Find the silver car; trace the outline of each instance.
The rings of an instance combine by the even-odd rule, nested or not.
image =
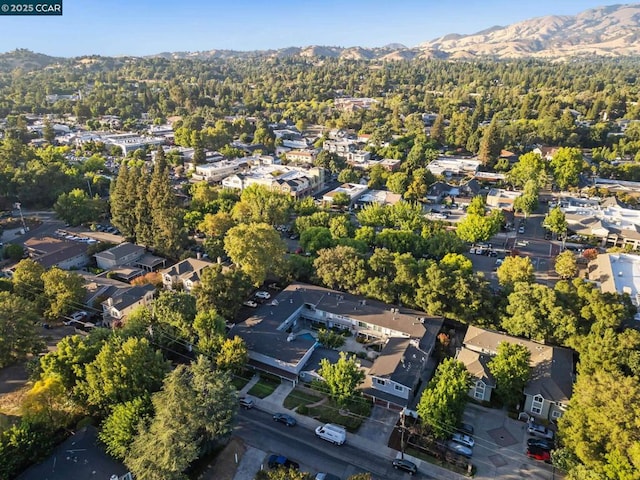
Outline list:
[[[475,444],[473,437],[460,433],[454,433],[452,437],[453,442],[454,441],[470,448],[473,448]]]
[[[459,443],[455,442],[451,440],[447,443],[447,447],[452,451],[460,455],[464,456],[468,458],[471,458],[473,453],[472,449]]]

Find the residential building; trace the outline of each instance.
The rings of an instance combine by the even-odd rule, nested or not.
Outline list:
[[[153,285],[147,284],[140,286],[130,286],[123,288],[116,288],[102,294],[107,298],[101,302],[103,313],[103,325],[108,327],[112,326],[115,321],[124,321],[129,313],[139,306],[148,306],[153,302],[155,290]]]
[[[144,256],[146,252],[144,247],[127,242],[123,242],[123,243],[104,251],[94,254],[98,268],[105,270],[112,269],[116,267],[131,264]]]
[[[368,186],[366,185],[347,183],[345,183],[333,190],[324,194],[322,198],[323,202],[328,203],[332,203],[335,196],[339,193],[345,193],[349,197],[351,202],[357,201],[359,197],[363,194],[368,191]]]
[[[359,110],[372,108],[371,107],[375,104],[379,102],[372,98],[360,97],[356,98],[352,97],[343,97],[341,98],[334,98],[334,107],[337,109],[351,112]]]
[[[532,150],[532,152],[542,156],[540,157],[548,161],[552,160],[553,156],[556,154],[560,147],[554,146],[553,147],[547,146],[540,146],[542,147],[537,147]]]
[[[389,205],[394,205],[397,203],[402,201],[402,195],[398,194],[385,190],[370,190],[358,197],[356,204],[356,207],[363,207],[370,204]]]
[[[509,191],[501,189],[493,188],[488,192],[486,201],[486,205],[493,208],[497,208],[505,210],[513,210],[515,200],[522,195],[522,191]]]
[[[317,150],[293,150],[286,152],[286,160],[293,163],[299,163],[309,165],[313,164],[317,156]]]
[[[497,332],[469,326],[457,358],[464,363],[475,380],[468,394],[477,401],[489,401],[497,383],[489,368],[489,362],[497,354],[499,343],[506,342],[524,346],[529,350],[531,371],[529,380],[524,389],[525,402],[521,409],[531,415],[549,420],[555,420],[563,414],[571,397],[574,379],[573,352],[568,349],[541,344]]]
[[[233,327],[229,335],[239,335],[245,342],[249,351],[249,365],[256,369],[269,372],[295,383],[303,372],[312,370],[316,366],[311,358],[320,345],[308,332],[323,328],[349,331],[353,336],[382,345],[382,349],[367,374],[363,390],[365,394],[378,403],[393,408],[402,408],[414,401],[418,385],[423,378],[424,370],[434,346],[436,337],[442,326],[442,319],[409,309],[399,308],[353,295],[303,283],[294,283],[282,291],[270,303],[260,306],[253,316]]]
[[[401,160],[397,159],[382,159],[378,164],[385,168],[387,170],[391,172],[394,172],[398,170],[401,164]]]
[[[478,159],[445,157],[442,156],[428,164],[427,168],[433,175],[440,176],[444,176],[448,178],[453,177],[475,176],[481,163]]]
[[[201,271],[214,264],[212,262],[200,259],[188,258],[168,268],[161,271],[164,288],[170,290],[180,288],[187,292],[191,292],[193,288],[200,280]]]
[[[357,150],[347,153],[346,158],[347,163],[354,166],[363,165],[368,163],[371,157],[370,152],[363,150]]]
[[[62,239],[49,237],[37,237],[26,240],[24,244],[30,258],[41,265],[46,269],[57,267],[64,270],[78,269],[87,266],[90,260],[87,251],[88,244],[83,242],[75,241],[70,241]]]
[[[274,165],[260,165],[252,168],[245,173],[232,175],[223,179],[222,183],[223,187],[243,190],[249,186],[255,184],[285,192],[297,198],[312,194],[318,191],[324,184],[324,169],[315,167],[307,168],[294,166]]]
[[[334,153],[342,157],[347,158],[347,155],[351,152],[355,152],[357,148],[357,142],[345,139],[338,140],[324,140],[322,149],[330,153]]]

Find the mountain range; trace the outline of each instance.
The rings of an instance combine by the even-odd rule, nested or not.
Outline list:
[[[626,4],[600,7],[584,11],[574,16],[560,16],[556,15],[533,18],[506,26],[495,26],[470,35],[450,34],[410,48],[400,44],[391,44],[380,48],[319,46],[297,47],[257,52],[241,52],[225,50],[215,50],[199,52],[176,52],[159,54],[167,58],[221,58],[253,55],[280,56],[324,57],[365,60],[377,59],[384,60],[411,60],[417,58],[469,59],[481,57],[504,58],[549,58],[560,59],[579,56],[603,56],[612,57],[640,55],[640,4]]]
[[[598,56],[613,57],[640,56],[640,4],[626,4],[600,7],[583,11],[575,16],[557,15],[534,18],[505,26],[494,26],[473,34],[465,35],[451,34],[411,47],[396,43],[377,48],[322,46],[292,47],[275,50],[251,51],[215,50],[192,52],[163,52],[149,57],[205,59],[260,57],[279,57],[336,58],[356,60],[372,60],[395,61],[432,58],[468,60],[478,58],[506,59],[511,58],[534,58],[563,59]],[[55,63],[61,59],[38,54],[27,55],[27,50],[18,50],[0,55],[0,68],[4,69],[18,66],[28,69]]]

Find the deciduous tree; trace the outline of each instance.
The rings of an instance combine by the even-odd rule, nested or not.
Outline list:
[[[578,268],[576,258],[572,251],[566,250],[558,255],[555,260],[555,271],[561,278],[566,279],[575,277],[578,273]]]
[[[444,360],[437,368],[434,376],[425,390],[417,406],[417,411],[420,418],[431,430],[437,438],[445,439],[449,437],[459,423],[467,401],[471,380],[471,376],[462,362],[450,358]]]
[[[336,288],[349,291],[356,294],[367,276],[366,271],[366,264],[363,258],[354,248],[347,246],[336,246],[335,248],[318,250],[318,256],[314,262],[316,273],[323,283],[330,288]]]
[[[114,337],[102,347],[95,360],[86,367],[86,385],[87,399],[89,404],[105,412],[113,406],[153,392],[159,389],[165,376],[169,370],[169,365],[160,352],[153,347],[146,338],[140,338],[132,337],[126,340],[119,337]]]
[[[504,259],[502,264],[498,268],[496,272],[499,284],[503,286],[511,288],[518,282],[532,283],[535,279],[535,270],[529,257],[511,256]]]
[[[215,264],[202,270],[200,277],[200,282],[194,287],[193,292],[196,298],[196,304],[198,312],[214,310],[224,318],[230,320],[234,318],[240,308],[242,302],[248,294],[251,288],[251,278],[241,270],[236,268],[226,268],[219,264]]]
[[[149,396],[143,396],[114,406],[111,412],[102,425],[98,437],[105,444],[107,453],[121,460],[125,458],[130,447],[136,437],[140,425],[145,423],[150,419],[152,412],[151,400]]]
[[[251,279],[254,285],[258,286],[264,282],[269,272],[276,270],[280,265],[286,252],[286,246],[275,229],[266,223],[254,223],[252,224],[241,224],[229,230],[224,240],[224,246],[225,250],[234,263],[238,265]]]
[[[45,312],[45,316],[50,319],[55,319],[68,314],[82,305],[86,292],[83,279],[77,274],[65,271],[55,267],[42,274],[42,278],[44,285],[44,294],[48,302],[48,306]]]
[[[332,363],[327,359],[321,359],[319,372],[325,381],[329,389],[331,395],[339,405],[346,406],[357,392],[357,388],[364,380],[365,376],[363,371],[356,362],[355,356],[350,356],[344,352],[340,352],[340,358],[336,363]]]
[[[35,354],[41,351],[44,346],[36,324],[38,316],[35,306],[29,301],[16,295],[12,295],[8,292],[0,292],[0,369],[24,358],[29,354]]]
[[[488,367],[496,382],[496,393],[501,400],[506,406],[515,407],[519,402],[530,376],[530,351],[522,345],[504,341],[499,344],[497,350],[497,355],[490,360]]]

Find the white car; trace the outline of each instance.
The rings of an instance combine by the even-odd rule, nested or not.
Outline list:
[[[271,298],[271,294],[265,291],[258,291],[253,295],[257,298],[266,300]]]
[[[452,437],[452,440],[456,442],[466,446],[470,448],[473,448],[475,444],[473,437],[460,433],[454,433]]]
[[[248,300],[243,302],[243,305],[251,308],[255,308],[258,306],[257,302],[256,302],[252,300]]]

